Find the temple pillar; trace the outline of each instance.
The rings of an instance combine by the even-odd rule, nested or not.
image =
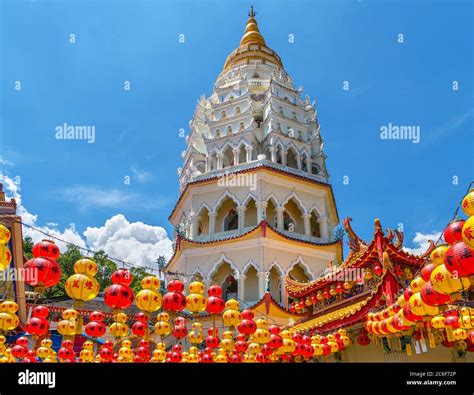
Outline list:
[[[239,206],[237,207],[238,219],[238,226],[240,232],[244,227],[245,225],[245,215],[246,207],[244,206]]]
[[[240,148],[233,148],[233,156],[234,166],[237,166],[239,164],[239,160]]]
[[[237,280],[238,290],[238,299],[243,301],[245,297],[245,281],[247,277],[246,275],[240,275]]]
[[[211,240],[214,238],[216,221],[217,213],[215,212],[210,212],[208,213],[209,217],[209,236]]]
[[[265,293],[265,285],[267,272],[259,272],[257,273],[258,279],[258,291],[259,299],[262,299]]]
[[[246,153],[246,161],[247,163],[252,161],[252,156],[253,146],[250,145],[245,147]]]
[[[283,215],[284,211],[284,207],[278,207],[276,208],[277,214],[277,228],[280,230],[284,230],[284,217]]]
[[[304,224],[304,228],[305,236],[310,237],[311,235],[311,229],[310,222],[311,214],[307,213],[302,215],[303,220]]]
[[[322,217],[318,219],[319,227],[320,225],[320,230],[321,238],[322,238],[329,241],[329,235],[328,222],[328,218],[326,217]]]
[[[267,202],[263,201],[264,202],[257,202],[255,203],[257,211],[257,223],[258,225],[261,221],[266,219],[266,214]]]

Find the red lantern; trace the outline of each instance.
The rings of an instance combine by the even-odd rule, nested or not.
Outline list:
[[[125,285],[117,284],[113,284],[106,289],[104,297],[104,301],[106,305],[112,309],[125,309],[132,305],[134,300],[134,296],[133,292],[131,288]]]
[[[128,269],[118,269],[118,270],[114,272],[111,276],[111,280],[112,284],[117,284],[126,286],[130,286],[133,280],[133,277]]]
[[[207,300],[206,311],[210,314],[217,314],[215,315],[222,313],[225,307],[225,302],[221,297],[217,296],[209,296]]]
[[[29,341],[27,337],[26,337],[23,336],[16,339],[16,344],[25,347],[27,347],[29,343]]]
[[[208,335],[205,340],[206,346],[211,350],[218,347],[220,342],[219,340],[217,328],[209,328],[208,331]]]
[[[42,318],[47,318],[49,315],[49,310],[47,307],[39,305],[39,306],[34,307],[32,314],[33,317]]]
[[[329,294],[328,290],[324,290],[323,295],[324,299],[329,299],[330,297],[330,292]]]
[[[104,335],[106,331],[106,326],[102,322],[96,321],[90,321],[85,327],[85,331],[88,336],[93,337],[100,337]]]
[[[426,282],[430,281],[431,272],[434,270],[436,266],[433,264],[431,263],[424,266],[421,271],[421,275],[422,279]]]
[[[113,356],[114,354],[112,349],[107,347],[104,347],[101,349],[99,354],[101,359],[106,362],[110,362],[113,360]]]
[[[365,329],[361,329],[358,335],[357,341],[359,345],[364,346],[366,346],[370,343],[370,339],[366,330]]]
[[[177,312],[183,310],[186,306],[186,298],[184,294],[179,292],[171,291],[167,293],[166,293],[163,298],[163,302],[162,306],[164,310]],[[169,290],[169,286],[168,284],[168,288]]]
[[[396,265],[394,269],[394,272],[397,277],[399,277],[403,275],[403,270],[401,266],[400,265]]]
[[[243,319],[237,328],[240,334],[249,335],[254,334],[257,329],[256,323],[252,320],[248,319]]]
[[[343,288],[342,284],[339,283],[336,287],[336,293],[340,294],[344,292],[344,288]]]
[[[243,353],[248,349],[248,345],[246,341],[239,340],[235,342],[235,345],[234,350],[238,352]]]
[[[379,265],[375,265],[374,268],[374,273],[375,275],[380,277],[383,273],[383,270],[381,266]]]
[[[413,322],[422,321],[424,317],[413,314],[410,309],[410,306],[407,302],[403,308],[403,312],[404,316],[408,321]]]
[[[474,274],[474,250],[469,247],[462,241],[450,246],[445,255],[444,262],[447,270],[454,275],[456,275],[459,277],[467,277]]]
[[[242,362],[242,358],[237,352],[233,351],[232,355],[228,358],[228,362],[233,363],[240,363]]]
[[[19,359],[24,358],[25,358],[28,352],[28,350],[26,347],[18,345],[15,345],[15,346],[11,348],[11,353],[14,357]]]
[[[103,312],[99,311],[93,311],[89,316],[90,321],[93,321],[102,322],[105,317],[105,315]]]
[[[25,330],[30,334],[32,335],[36,335],[40,336],[44,335],[48,332],[49,328],[49,323],[47,319],[46,318],[32,317],[27,323]]]
[[[43,240],[35,244],[32,250],[33,257],[38,258],[36,257],[49,258],[55,260],[59,258],[60,254],[60,249],[56,246],[54,242],[50,240]]]
[[[296,310],[295,303],[291,302],[293,303],[290,303],[289,307],[289,311],[293,313],[297,311]]]
[[[426,282],[422,287],[420,291],[421,298],[423,302],[430,306],[436,306],[443,305],[451,301],[450,295],[444,294],[439,293],[434,290],[430,282]]]
[[[268,343],[268,346],[273,349],[277,349],[283,346],[283,341],[282,337],[278,334],[273,333],[270,335],[270,339]]]
[[[57,284],[61,277],[61,270],[59,264],[55,261],[49,258],[38,257],[29,260],[25,263],[24,267],[25,273],[25,282],[29,285],[35,287],[43,287],[48,288],[53,286]]]
[[[405,289],[403,293],[404,297],[404,299],[407,303],[408,302],[410,298],[413,294],[413,291],[409,287]]]
[[[222,289],[220,286],[216,285],[213,285],[207,290],[208,296],[213,297],[221,297],[222,295]]]
[[[451,222],[450,222],[444,232],[444,239],[447,243],[451,245],[457,242],[462,240],[462,228],[464,224],[465,220],[455,220]]]
[[[58,352],[58,357],[62,360],[73,360],[75,357],[75,353],[72,348],[61,347]]]
[[[169,282],[167,286],[167,290],[170,292],[175,292],[182,293],[184,290],[184,285],[181,281],[177,280],[173,280]]]
[[[146,324],[140,321],[136,321],[132,326],[131,331],[132,329],[132,333],[136,336],[141,337],[145,336],[147,327]]]
[[[187,330],[186,326],[182,325],[178,325],[180,326],[175,326],[172,333],[175,338],[177,339],[181,339],[187,336]]]

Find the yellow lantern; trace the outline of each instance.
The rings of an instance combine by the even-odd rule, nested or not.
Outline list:
[[[474,249],[474,216],[472,216],[466,220],[463,226],[462,231],[462,236],[464,243],[470,247],[470,248]]]
[[[75,330],[76,328],[76,322],[72,320],[62,320],[57,324],[57,329],[60,334],[64,336],[74,336],[76,332]]]
[[[72,320],[77,319],[78,315],[78,312],[74,309],[67,309],[62,312],[62,317],[66,320]]]
[[[169,315],[166,313],[159,313],[157,317],[157,322],[154,327],[154,332],[159,335],[159,336],[164,337],[170,334],[171,332],[171,326],[169,322]]]
[[[202,331],[202,324],[198,322],[194,322],[191,326],[191,330],[188,335],[188,337],[189,341],[193,344],[197,344],[201,343],[204,339],[204,337]]]
[[[323,354],[323,350],[324,350],[322,345],[318,343],[319,344],[313,344],[314,352],[313,356],[321,356]]]
[[[96,279],[90,276],[83,274],[74,274],[67,279],[65,285],[65,290],[70,298],[79,301],[90,301],[96,297],[100,290],[100,286]]]
[[[462,324],[465,328],[470,329],[472,329],[474,326],[474,317],[471,315],[463,315],[461,321],[462,319]]]
[[[190,294],[186,297],[186,307],[190,312],[197,313],[201,312],[205,310],[207,305],[207,301],[205,296],[200,294],[194,293]]]
[[[439,313],[439,308],[436,306],[430,306],[428,305],[422,300],[420,292],[416,292],[410,297],[409,301],[409,305],[412,312],[416,315],[420,316],[429,315],[433,316]]]
[[[262,318],[255,321],[257,328],[257,329],[253,335],[253,337],[254,341],[260,344],[264,344],[268,342],[270,339],[271,334],[270,333],[267,328],[268,328],[268,324],[266,320]]]
[[[143,289],[136,294],[135,300],[137,307],[141,310],[146,312],[151,313],[161,308],[162,302],[162,296],[157,290],[149,289]]]
[[[404,274],[403,273],[404,278],[408,281],[411,281],[413,279],[413,275],[412,271],[408,268],[404,268],[403,272]]]
[[[239,325],[241,321],[242,321],[240,312],[238,311],[240,306],[239,302],[234,299],[231,299],[226,302],[225,306],[225,310],[222,316],[223,320],[225,326],[232,327]]]
[[[254,342],[251,342],[248,347],[248,353],[251,355],[256,355],[260,352],[260,348],[261,349],[259,344]]]
[[[444,321],[445,323],[445,317],[441,315],[437,315],[431,319],[431,324],[433,328],[437,329],[441,329],[445,327]]]
[[[161,283],[159,279],[155,276],[145,276],[141,281],[141,287],[144,289],[149,289],[158,290],[160,287]]]
[[[462,328],[458,328],[454,330],[453,331],[453,335],[454,339],[458,341],[459,340],[463,340],[467,338],[467,333],[466,329]]]
[[[0,244],[0,271],[6,270],[8,268],[10,264],[12,259],[12,255],[10,250],[7,245]]]
[[[126,324],[119,322],[115,322],[110,325],[110,331],[113,336],[117,338],[120,337],[126,337],[129,331],[129,327]]]
[[[440,245],[433,250],[430,255],[431,262],[435,265],[438,266],[442,264],[444,264],[444,258],[446,253],[449,248],[449,245],[445,244],[441,245]]]
[[[0,224],[0,244],[7,244],[9,241],[11,237],[11,233],[9,229],[1,223]]]
[[[74,272],[77,274],[84,274],[92,277],[96,275],[98,270],[97,264],[92,260],[87,258],[84,258],[77,260],[74,265]]]
[[[410,282],[410,287],[414,293],[416,292],[420,292],[421,288],[425,283],[425,281],[419,276],[418,276]]]
[[[453,274],[449,272],[446,268],[444,264],[443,264],[436,267],[432,272],[430,278],[431,283],[434,290],[440,293],[445,294],[450,294],[462,291],[464,289],[469,289],[470,285],[469,279],[464,277],[458,278],[454,278]]]
[[[462,209],[467,216],[474,216],[474,189],[471,189],[467,195],[463,198],[461,206],[462,206]]]

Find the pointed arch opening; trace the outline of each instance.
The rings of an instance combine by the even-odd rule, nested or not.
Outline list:
[[[236,202],[229,197],[226,197],[219,206],[217,210],[216,224],[220,224],[220,228],[222,232],[233,230],[238,228],[238,219],[237,206]]]
[[[253,302],[258,301],[259,297],[259,289],[258,284],[259,286],[258,276],[256,268],[252,264],[245,273],[244,273],[246,277],[244,283],[244,300],[247,302]]]
[[[284,223],[285,221],[285,213],[289,216],[288,220],[292,220],[293,224],[292,228],[288,222],[288,229],[286,223],[284,227],[285,230],[293,230],[294,232],[304,234],[304,224],[302,218],[303,212],[302,208],[300,208],[298,204],[293,197],[284,205],[285,210],[284,215]]]
[[[225,168],[233,166],[234,162],[233,150],[231,146],[229,145],[227,145],[223,152],[223,168]]]
[[[288,274],[291,279],[301,282],[309,282],[311,278],[311,277],[304,266],[299,262],[295,264],[289,272]]]
[[[198,228],[197,235],[199,236],[208,235],[209,233],[209,212],[208,208],[205,206],[203,207],[202,207],[198,214],[199,218]]]
[[[211,278],[212,282],[221,286],[223,290],[223,297],[226,301],[231,298],[238,298],[238,289],[237,285],[236,274],[231,265],[227,261],[223,261],[218,267],[214,273]]]
[[[276,216],[276,205],[273,200],[273,199],[270,198],[267,202],[266,213],[266,218],[265,218],[269,225],[275,228],[277,227]]]
[[[321,236],[320,223],[319,225],[317,213],[314,209],[311,213],[310,222],[310,228],[311,236],[314,237],[320,238]]]
[[[272,296],[275,301],[281,304],[283,302],[282,299],[282,276],[283,276],[282,272],[278,270],[278,269],[274,264],[270,270],[269,272],[270,276],[270,292]]]
[[[298,154],[297,153],[293,147],[290,147],[287,152],[286,163],[287,166],[296,169],[298,169],[298,163],[297,158]]]
[[[257,224],[257,210],[254,198],[250,198],[247,203],[245,212],[245,216],[244,227],[255,227]]]

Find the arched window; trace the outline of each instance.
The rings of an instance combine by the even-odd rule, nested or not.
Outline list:
[[[235,114],[236,116],[241,114],[241,112],[240,107],[236,107],[235,110]]]
[[[216,129],[215,136],[215,138],[220,138],[221,136],[221,134],[220,129]]]
[[[290,147],[287,152],[287,166],[293,168],[297,169],[298,168],[297,159],[297,155],[293,148],[291,147]]]
[[[317,238],[321,237],[320,231],[320,227],[318,221],[318,219],[314,211],[311,214],[310,222],[311,236],[313,237],[317,237]]]
[[[320,173],[320,169],[318,165],[316,164],[312,164],[312,174],[317,175]]]
[[[226,111],[222,110],[224,111],[221,111],[221,119],[225,119],[226,117]]]
[[[279,112],[281,116],[284,116],[284,112],[282,107],[280,105],[279,110]]]
[[[242,122],[240,122],[239,127],[239,132],[243,132],[245,128],[244,125],[244,123]]]
[[[226,135],[231,135],[232,133],[232,127],[230,126],[228,126],[226,130]]]
[[[237,212],[233,209],[231,209],[228,213],[224,219],[223,227],[223,231],[229,231],[233,230],[238,229],[238,216]]]

